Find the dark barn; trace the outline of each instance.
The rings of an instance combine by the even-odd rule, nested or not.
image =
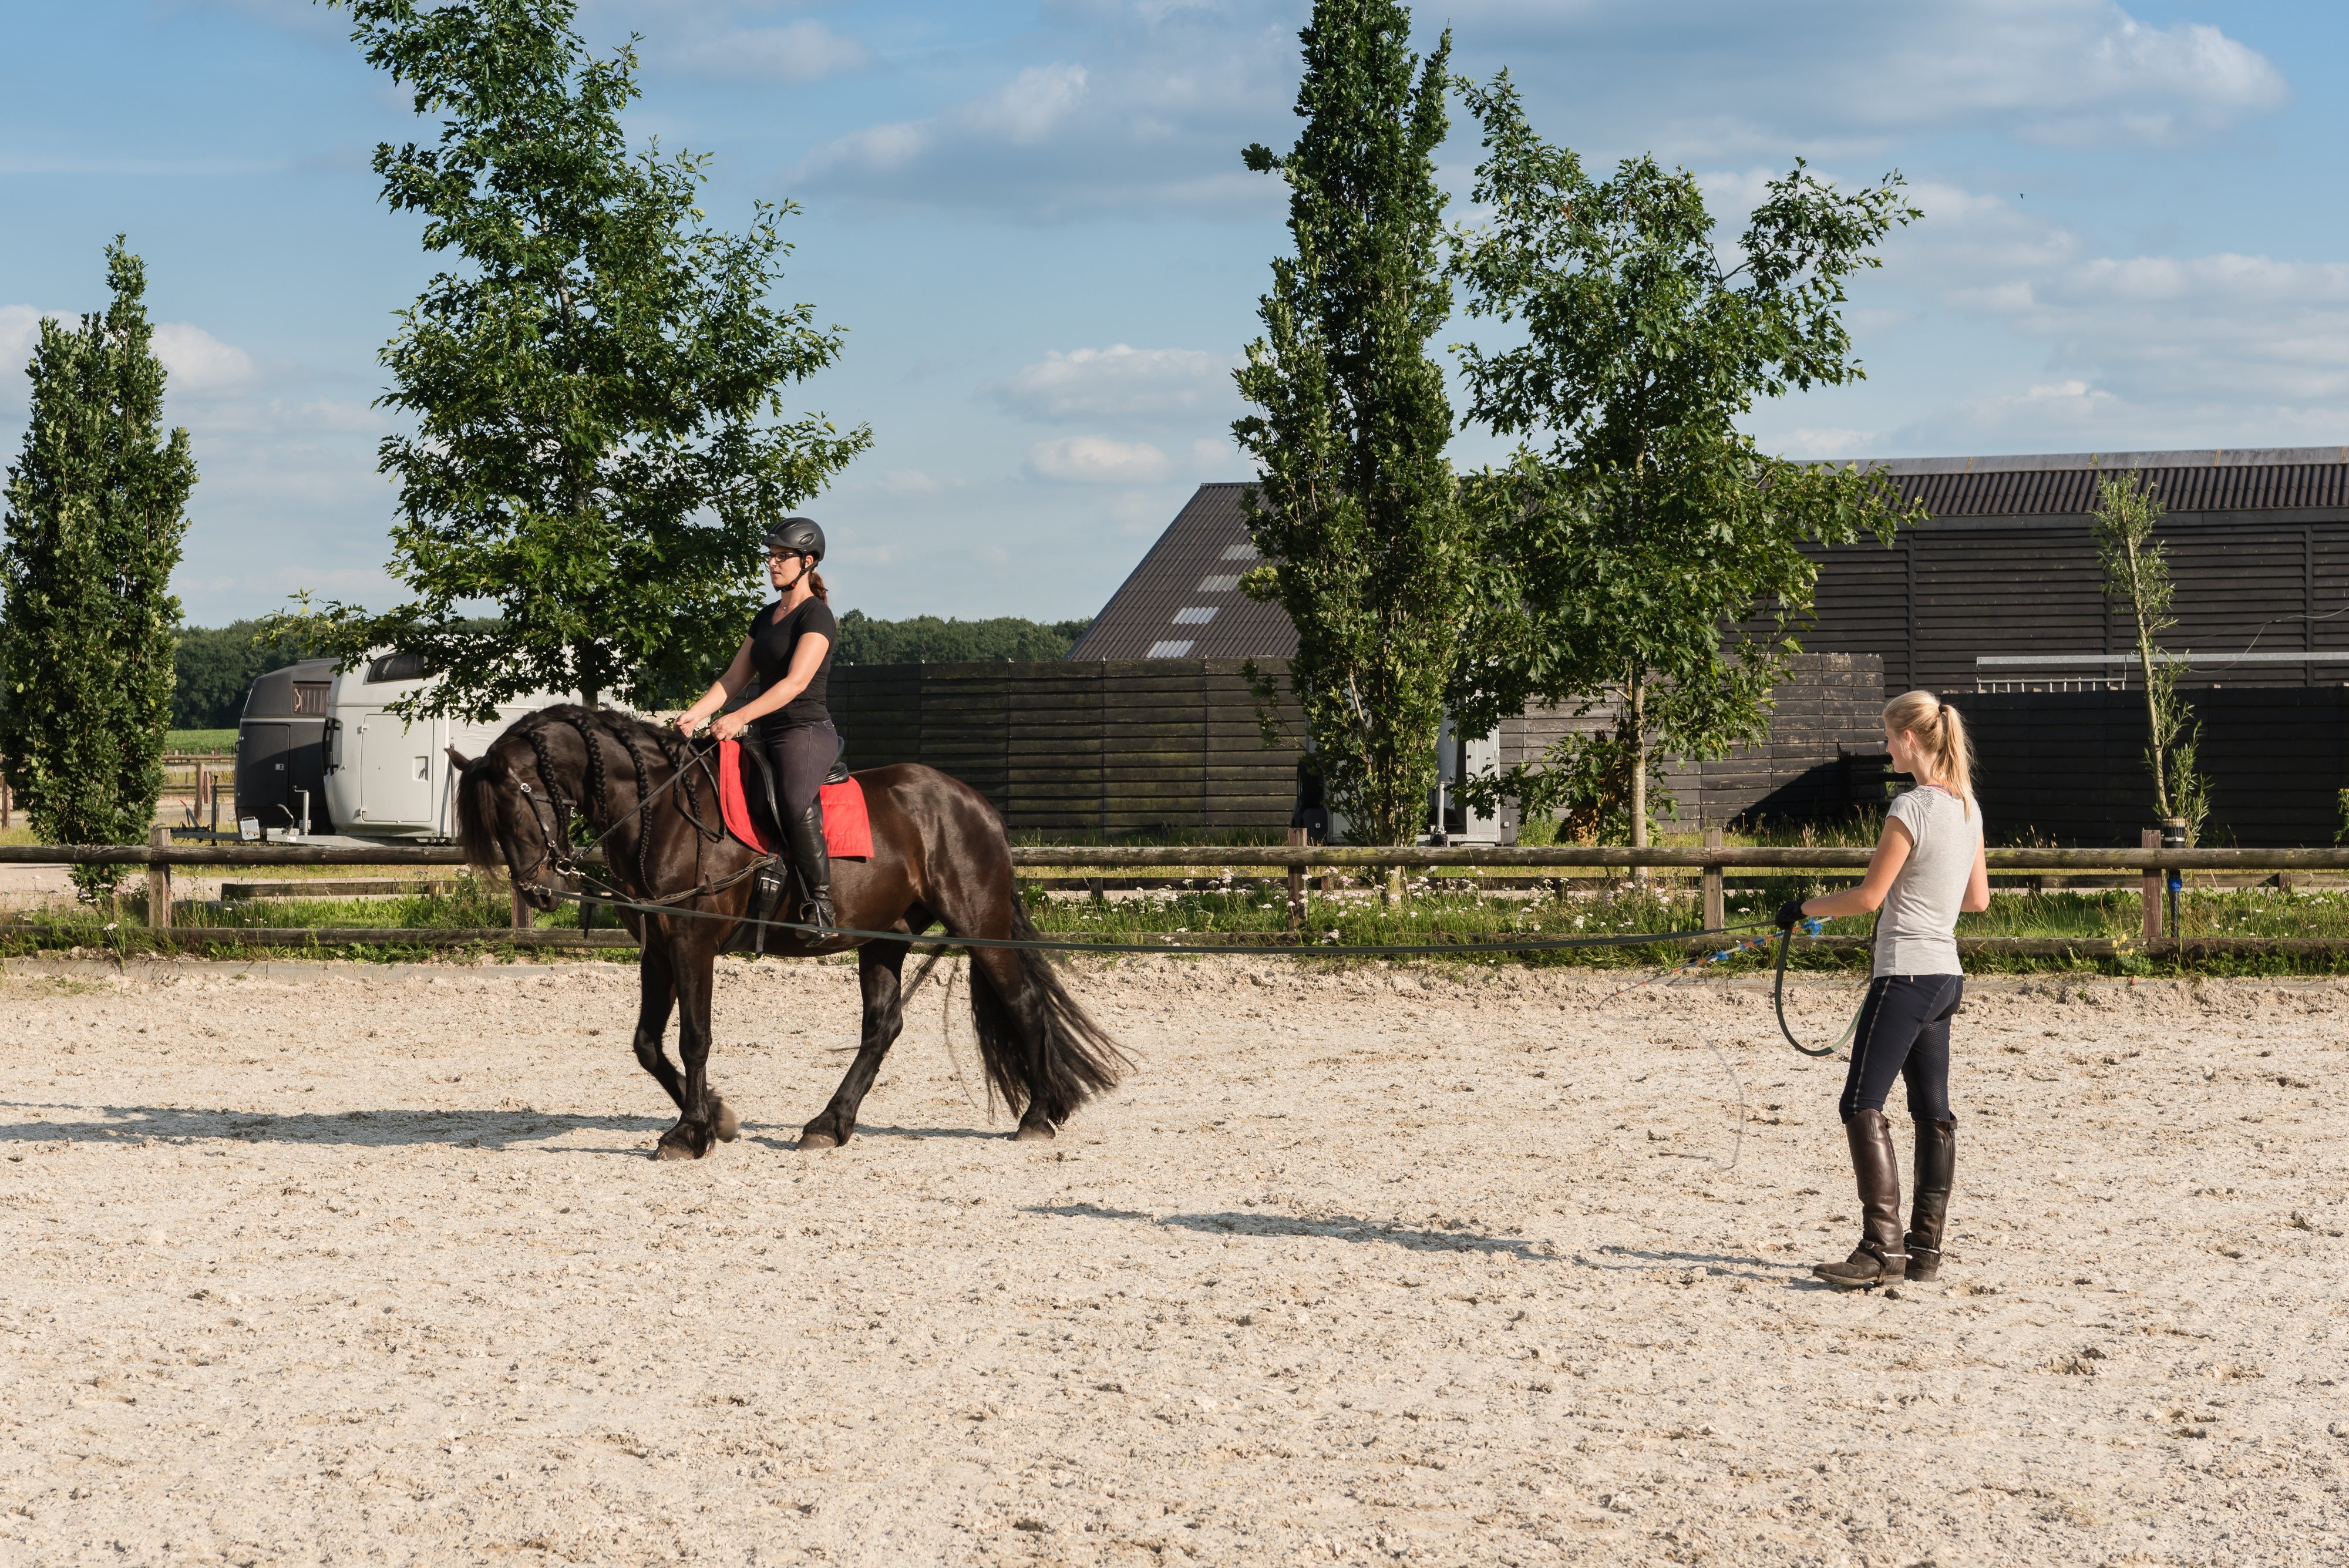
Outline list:
[[[1883,798],[1878,710],[1887,695],[1925,685],[1959,705],[1973,722],[1983,763],[1979,786],[1995,839],[2132,845],[2150,819],[2143,710],[2128,613],[2106,602],[2089,524],[2095,474],[2139,471],[2162,498],[2178,624],[2165,641],[2189,662],[2214,805],[2205,841],[2255,846],[2330,843],[2341,826],[2337,794],[2349,773],[2349,448],[1877,461],[1873,465],[1932,515],[1894,540],[1822,551],[1817,614],[1766,742],[1666,774],[1683,825],[1833,817]],[[1065,664],[851,667],[835,674],[835,707],[860,764],[919,758],[961,774],[988,793],[1015,827],[1040,832],[1285,826],[1296,751],[1260,746],[1242,664],[1278,665],[1296,646],[1286,615],[1239,592],[1238,576],[1254,563],[1237,483],[1203,484],[1076,644]],[[1537,755],[1562,728],[1607,723],[1604,711],[1584,716],[1535,711],[1505,725],[1491,755],[1502,767]]]

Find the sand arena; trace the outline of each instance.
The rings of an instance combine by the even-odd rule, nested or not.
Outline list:
[[[807,964],[722,965],[714,1078],[745,1116],[744,1138],[694,1165],[646,1158],[669,1107],[628,1054],[636,977],[616,964],[497,968],[10,966],[0,1024],[12,1084],[0,1116],[1,1345],[0,1547],[10,1563],[2337,1563],[2349,1556],[2344,1067],[2349,986],[1983,980],[1958,1023],[1960,1175],[1943,1281],[1890,1295],[1831,1293],[1806,1269],[1848,1249],[1857,1211],[1832,1102],[1841,1072],[1777,1044],[1756,981],[1644,992],[1602,1006],[1614,979],[1566,973],[1331,972],[1156,961],[1082,974],[1078,990],[1139,1060],[1128,1085],[1044,1146],[989,1137],[966,1016],[942,1044],[940,992],[926,991],[850,1148],[801,1157],[791,1138],[831,1093],[856,1024],[853,969]],[[1814,1037],[1833,1037],[1849,985],[1807,981],[1800,1003]]]

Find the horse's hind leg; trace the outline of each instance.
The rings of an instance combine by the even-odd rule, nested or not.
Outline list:
[[[804,1127],[798,1147],[802,1150],[825,1149],[844,1145],[853,1136],[861,1102],[869,1091],[888,1052],[903,1027],[902,968],[908,950],[903,942],[872,941],[859,950],[864,1025],[859,1050],[826,1108]]]

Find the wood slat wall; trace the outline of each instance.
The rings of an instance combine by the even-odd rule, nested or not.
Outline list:
[[[1298,747],[1265,748],[1242,660],[1145,660],[835,667],[828,700],[853,767],[917,761],[948,773],[985,793],[1012,831],[1119,835],[1185,829],[1287,828],[1293,807]],[[1299,717],[1291,706],[1284,714],[1294,728]]]
[[[1661,782],[1674,796],[1678,821],[1688,827],[1762,819],[1801,821],[1841,816],[1855,805],[1880,799],[1881,777],[1854,771],[1846,758],[1882,752],[1880,713],[1884,697],[1883,660],[1874,654],[1796,655],[1791,680],[1778,688],[1770,736],[1758,745],[1735,747],[1727,758],[1690,763],[1667,771]],[[1609,730],[1617,720],[1617,705],[1606,702],[1583,714],[1555,709],[1536,709],[1501,726],[1499,766],[1504,770],[1539,759],[1563,734]]]
[[[1978,685],[1977,656],[2064,653],[2124,654],[2135,646],[2130,618],[2105,597],[2095,545],[2085,515],[1994,516],[1940,516],[1900,535],[1893,547],[1869,543],[1812,553],[1821,566],[1814,620],[1801,634],[1808,649],[1875,655],[1883,660],[1886,689],[1971,691]],[[2168,549],[2178,624],[2164,644],[2201,653],[2233,651],[2349,650],[2349,518],[2337,512],[2172,512],[2159,532]],[[2349,664],[2266,664],[2197,670],[2184,680],[2189,686],[2322,687],[2349,679]]]
[[[1978,790],[1993,842],[2047,841],[2065,845],[2133,846],[2153,820],[2150,781],[2143,759],[2146,728],[2140,692],[2082,692],[1947,693],[1970,722],[1979,758]],[[2268,847],[2330,845],[2341,826],[2337,793],[2349,779],[2349,688],[2230,687],[2196,702],[2202,731],[2199,763],[2211,781],[2212,811],[2201,842],[2213,846]]]

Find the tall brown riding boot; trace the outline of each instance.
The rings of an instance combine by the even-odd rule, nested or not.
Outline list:
[[[1937,1279],[1941,1261],[1941,1245],[1954,1168],[1954,1121],[1921,1121],[1917,1124],[1912,1214],[1905,1246],[1908,1257],[1905,1278],[1924,1281]]]
[[[1899,1186],[1897,1161],[1888,1125],[1881,1111],[1861,1109],[1846,1123],[1863,1214],[1863,1238],[1845,1262],[1815,1265],[1814,1273],[1837,1288],[1860,1289],[1902,1279],[1906,1262],[1899,1215]]]

